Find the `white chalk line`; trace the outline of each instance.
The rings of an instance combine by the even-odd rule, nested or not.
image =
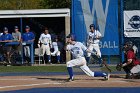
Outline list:
[[[0,89],[8,88],[12,88],[23,87],[30,87],[35,86],[48,85],[59,85],[63,83],[39,83],[37,84],[31,84],[21,85],[17,85],[5,86],[0,87]]]

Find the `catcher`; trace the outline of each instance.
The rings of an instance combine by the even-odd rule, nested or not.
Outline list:
[[[124,48],[124,52],[125,56],[124,54],[125,61],[122,63],[117,65],[116,68],[118,71],[122,71],[121,70],[122,67],[126,73],[126,79],[131,79],[136,77],[134,76],[138,77],[136,76],[140,76],[140,61],[136,58],[133,48],[133,43],[130,41],[129,41],[125,43]]]

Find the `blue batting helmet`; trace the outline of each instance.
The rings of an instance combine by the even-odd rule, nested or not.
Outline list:
[[[76,40],[76,36],[74,34],[70,34],[65,38],[71,38],[71,40],[75,41]]]
[[[133,49],[133,42],[131,41],[127,41],[127,43],[126,41],[123,48],[125,52],[126,51]]]
[[[124,45],[126,45],[130,48],[134,47],[133,46],[133,42],[132,41],[128,41],[124,43],[126,44]]]

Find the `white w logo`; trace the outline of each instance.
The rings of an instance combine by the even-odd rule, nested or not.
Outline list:
[[[81,3],[82,8],[84,17],[84,19],[87,31],[89,31],[89,25],[93,23],[94,21],[98,21],[97,22],[99,26],[100,31],[103,37],[104,37],[104,35],[106,24],[106,20],[108,12],[109,2],[111,0],[106,0],[106,2],[105,13],[104,10],[102,3],[102,0],[93,0],[93,4],[92,11],[90,11],[90,9],[89,0],[79,0]],[[94,14],[95,16],[95,11],[96,13],[97,19],[95,19]]]

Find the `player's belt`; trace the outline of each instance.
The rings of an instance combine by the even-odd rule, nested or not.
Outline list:
[[[97,43],[90,43],[93,44],[99,44]]]
[[[97,43],[91,43],[94,44],[99,44]]]
[[[43,43],[45,45],[49,45],[47,43]]]

